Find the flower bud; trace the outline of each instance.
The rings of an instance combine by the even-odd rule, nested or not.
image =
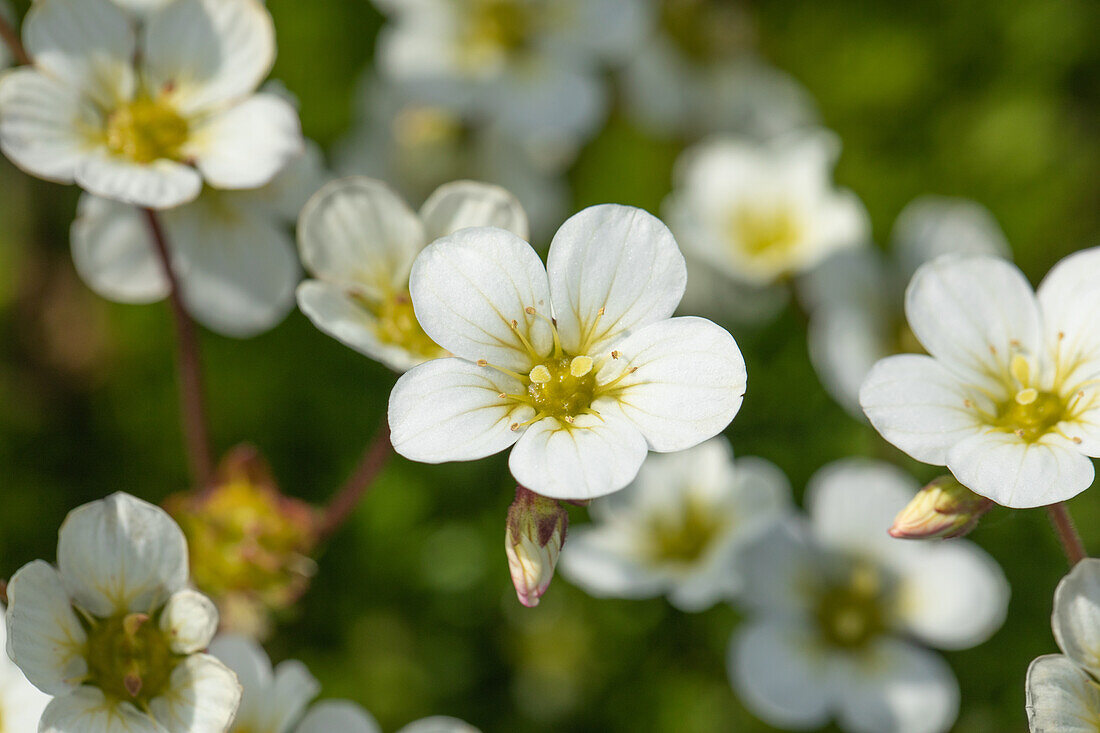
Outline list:
[[[568,514],[557,501],[543,497],[519,485],[516,491],[516,497],[508,512],[505,545],[512,580],[519,600],[525,607],[536,607],[552,580],[559,555],[564,542],[568,523]]]
[[[937,478],[921,489],[908,505],[897,516],[889,532],[892,537],[908,539],[954,538],[964,536],[974,529],[980,519],[993,505],[992,500],[979,496],[961,484],[951,474]]]

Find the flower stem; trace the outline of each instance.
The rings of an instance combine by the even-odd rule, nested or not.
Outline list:
[[[9,49],[17,63],[21,65],[27,65],[31,64],[31,60],[25,48],[22,43],[19,35],[10,21],[0,13],[0,38]]]
[[[358,465],[345,483],[332,498],[324,510],[318,534],[318,542],[325,542],[344,524],[385,466],[393,454],[388,423],[384,422],[381,428],[368,445],[364,451]]]
[[[176,334],[178,367],[180,386],[181,419],[191,473],[197,488],[204,488],[211,482],[214,473],[203,390],[203,383],[197,335],[194,324],[183,303],[179,282],[174,271],[165,234],[156,212],[150,209],[144,209],[157,255],[170,286],[169,299],[173,313]]]
[[[1046,507],[1050,518],[1071,568],[1088,556],[1081,538],[1077,531],[1065,505],[1063,501]]]

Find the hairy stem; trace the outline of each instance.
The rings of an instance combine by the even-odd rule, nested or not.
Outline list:
[[[1074,525],[1072,518],[1069,514],[1064,502],[1060,502],[1046,507],[1047,511],[1071,568],[1088,556],[1082,540]]]
[[[345,523],[360,501],[366,494],[393,454],[388,423],[384,422],[381,428],[368,445],[364,451],[358,465],[345,483],[332,498],[325,509],[321,521],[318,537],[321,542],[328,539]]]
[[[176,334],[182,426],[191,474],[197,488],[206,488],[213,476],[213,465],[203,389],[203,383],[197,334],[194,323],[184,305],[178,280],[172,265],[167,239],[156,212],[146,208],[145,213],[157,254],[170,287],[169,299],[173,313]]]
[[[11,22],[0,12],[0,38],[9,49],[16,62],[20,65],[26,65],[31,64],[31,60],[26,50],[21,41],[19,34]]]

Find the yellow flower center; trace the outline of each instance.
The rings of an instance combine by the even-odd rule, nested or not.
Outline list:
[[[469,12],[469,24],[467,28],[466,45],[471,50],[472,54],[489,53],[501,51],[508,54],[521,50],[527,45],[532,28],[533,12],[515,0],[473,0],[472,7]]]
[[[1013,383],[1009,385],[1012,396],[997,405],[995,415],[982,414],[987,423],[1002,431],[1013,433],[1026,443],[1034,443],[1055,429],[1066,417],[1069,410],[1065,400],[1053,392],[1041,391],[1032,385],[1032,378],[1030,365],[1026,358],[1018,354],[1011,359],[1009,371]]]
[[[108,117],[106,131],[106,145],[110,152],[138,163],[147,164],[161,159],[178,160],[182,158],[181,149],[188,139],[190,130],[188,122],[165,100],[140,97],[116,110]]]
[[[782,261],[788,258],[802,236],[802,226],[789,208],[784,206],[765,208],[747,206],[736,209],[729,218],[729,232],[731,240],[740,252],[755,260]]]
[[[704,557],[722,531],[723,525],[705,505],[696,500],[688,500],[679,515],[671,514],[663,514],[652,518],[648,525],[649,551],[649,561],[655,565],[692,565]]]
[[[587,356],[579,356],[573,357],[563,356],[559,358],[551,358],[535,366],[529,373],[527,390],[537,410],[545,415],[559,418],[574,417],[585,412],[590,408],[596,392],[596,383],[593,371],[593,360]]]
[[[107,698],[119,701],[137,701],[142,708],[167,689],[172,671],[180,657],[172,652],[166,637],[155,620],[144,614],[119,614],[110,618],[88,623],[88,635],[85,650],[89,681],[101,689]]]
[[[826,584],[817,597],[814,615],[821,636],[829,645],[843,649],[859,649],[887,629],[883,579],[876,569],[866,563],[857,563],[842,581]]]
[[[374,328],[375,334],[381,342],[399,347],[412,354],[427,360],[443,356],[447,353],[427,336],[416,318],[410,294],[407,290],[389,295],[379,301],[360,296],[356,299],[377,318]]]
[[[410,149],[417,149],[425,146],[438,145],[462,138],[466,132],[466,128],[458,117],[441,108],[423,105],[410,105],[403,108],[395,117],[391,125],[394,137],[400,147]]]
[[[713,0],[662,0],[660,12],[660,25],[680,51],[690,58],[703,62],[714,61],[742,51],[751,40],[752,24],[744,9],[739,7],[737,3],[717,2]]]

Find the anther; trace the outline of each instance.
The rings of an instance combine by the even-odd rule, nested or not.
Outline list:
[[[964,399],[963,403],[965,408],[969,409],[973,407],[973,404],[972,400],[968,399]]]
[[[517,422],[510,424],[510,430],[514,432],[518,430],[520,426],[521,425]]]
[[[1073,436],[1072,440],[1074,443],[1079,445],[1083,442],[1082,438],[1078,436]]]
[[[480,367],[485,367],[489,365],[488,361],[485,359],[480,359],[475,363]]]
[[[613,350],[611,353],[611,358],[616,360],[620,358],[621,354],[622,353],[617,350]]]
[[[530,306],[529,306],[525,308],[525,312],[530,315],[535,315],[537,312],[535,308]]]
[[[570,374],[574,377],[579,378],[585,376],[592,370],[593,364],[592,358],[585,356],[578,356],[573,358],[570,364]]]
[[[545,384],[551,382],[552,376],[548,368],[544,365],[540,364],[531,369],[529,376],[530,381],[537,384]]]

